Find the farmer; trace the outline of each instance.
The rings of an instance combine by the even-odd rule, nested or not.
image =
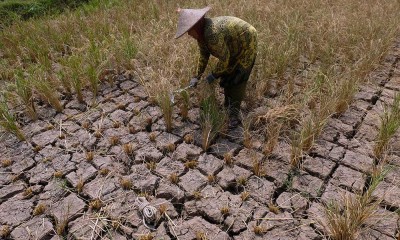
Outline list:
[[[197,74],[190,81],[190,86],[196,86],[198,81],[202,76],[208,63],[210,54],[219,59],[217,65],[205,79],[209,83],[213,83],[216,79],[220,79],[220,85],[224,90],[225,99],[224,105],[228,110],[230,119],[229,124],[230,128],[236,126],[240,123],[239,115],[240,106],[245,94],[246,85],[253,67],[257,53],[257,33],[255,28],[248,23],[238,18],[229,16],[223,16],[212,18],[206,18],[205,14],[210,10],[210,6],[200,9],[177,9],[180,14],[175,38],[178,38],[187,32],[193,38],[197,40],[200,54],[197,69]]]

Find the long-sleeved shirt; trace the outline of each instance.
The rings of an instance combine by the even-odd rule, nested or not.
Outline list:
[[[226,74],[232,73],[239,65],[245,69],[252,67],[257,54],[257,33],[255,28],[248,23],[238,18],[229,16],[220,16],[222,17],[209,18],[205,18],[204,35],[204,41],[198,43],[200,54],[197,69],[197,77],[200,78],[207,66],[210,54],[219,59],[218,63],[212,71],[214,77],[218,78]]]

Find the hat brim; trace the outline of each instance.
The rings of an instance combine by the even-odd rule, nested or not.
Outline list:
[[[179,38],[187,32],[200,21],[211,8],[208,6],[202,9],[182,9],[179,17],[177,31],[175,37],[175,39]]]

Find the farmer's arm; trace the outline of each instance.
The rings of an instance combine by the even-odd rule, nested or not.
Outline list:
[[[209,57],[210,57],[210,53],[206,47],[202,44],[198,44],[200,53],[198,60],[197,69],[197,74],[196,78],[201,78],[202,74],[203,74],[208,63]]]
[[[229,65],[230,61],[230,58],[231,54],[229,49],[225,40],[225,35],[223,31],[217,31],[217,32],[209,36],[208,37],[208,41],[209,47],[214,50],[213,51],[215,55],[219,60],[216,65],[212,71],[212,75],[216,78],[218,78],[225,74],[230,72],[231,70],[231,66]]]
[[[219,60],[212,72],[213,76],[216,78],[218,78],[227,73],[230,71],[229,61],[230,59],[230,52],[224,41],[218,41],[215,46],[218,48],[220,53],[222,53],[218,57]]]

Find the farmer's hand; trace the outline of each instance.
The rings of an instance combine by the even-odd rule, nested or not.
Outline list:
[[[205,78],[208,83],[210,84],[216,80],[216,79],[213,74],[210,74]]]
[[[194,77],[196,78],[193,78],[190,80],[189,87],[196,87],[199,80],[197,79],[199,78]]]

